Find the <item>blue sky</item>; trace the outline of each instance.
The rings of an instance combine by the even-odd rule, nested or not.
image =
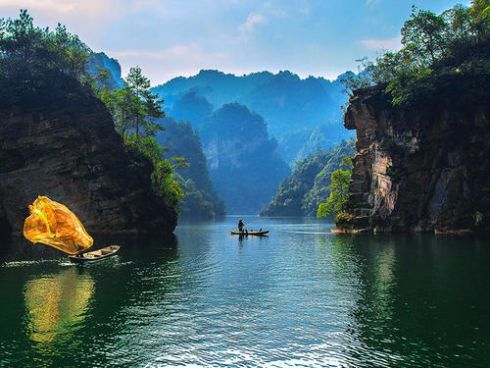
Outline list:
[[[355,70],[356,60],[365,56],[373,57],[382,50],[397,48],[399,44],[399,29],[408,16],[412,5],[439,12],[458,3],[468,4],[468,0],[270,0],[263,1],[252,0],[0,0],[0,17],[16,16],[19,8],[28,8],[38,25],[55,25],[58,21],[66,25],[71,32],[76,33],[95,51],[103,51],[119,60],[125,73],[131,66],[139,65],[155,85],[176,76],[196,74],[200,69],[217,69],[238,74],[264,70],[276,71],[288,69],[305,78],[309,75],[322,76],[331,79],[348,69]]]

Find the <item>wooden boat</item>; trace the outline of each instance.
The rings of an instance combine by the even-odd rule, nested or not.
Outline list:
[[[101,249],[80,254],[76,255],[70,255],[69,257],[70,261],[76,263],[93,262],[101,260],[115,255],[119,250],[121,246],[115,245],[111,245]]]
[[[252,231],[244,232],[246,231],[241,232],[234,230],[235,231],[231,231],[231,235],[248,236],[268,236],[266,235],[270,232],[268,230]]]

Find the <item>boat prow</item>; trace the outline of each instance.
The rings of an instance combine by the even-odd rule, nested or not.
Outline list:
[[[106,247],[93,251],[88,252],[77,255],[70,255],[69,258],[71,262],[78,263],[95,262],[115,255],[119,250],[121,246],[115,245],[111,245]]]

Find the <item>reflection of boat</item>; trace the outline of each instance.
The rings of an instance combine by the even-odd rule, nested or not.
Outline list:
[[[116,245],[113,245],[97,250],[76,255],[69,256],[69,258],[72,262],[77,263],[92,262],[104,259],[112,256],[116,254],[119,250],[120,246]]]
[[[270,232],[267,230],[261,230],[259,231],[241,231],[243,232],[237,231],[231,231],[231,235],[248,236],[268,236],[266,235]]]

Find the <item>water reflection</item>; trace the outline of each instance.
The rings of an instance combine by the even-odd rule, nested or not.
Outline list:
[[[480,249],[482,242],[476,239],[439,238],[430,235],[394,236],[339,236],[332,239],[336,272],[344,278],[356,275],[358,286],[356,305],[351,313],[354,322],[350,333],[360,341],[360,346],[350,346],[346,352],[350,361],[360,367],[370,366],[370,360],[375,359],[380,366],[436,367],[483,367],[482,362],[488,362],[490,357],[488,352],[490,325],[490,314],[482,300],[489,300],[488,292],[489,270],[483,259],[489,256],[488,249]]]
[[[239,239],[228,235],[236,219],[223,223],[181,226],[177,231],[177,238],[155,239],[107,239],[124,245],[117,257],[82,268],[76,268],[59,259],[23,263],[18,259],[21,249],[0,266],[0,367],[63,367],[68,366],[109,367],[238,366],[272,366],[401,367],[487,367],[490,360],[490,249],[485,242],[427,236],[334,236],[321,224],[271,219],[264,225],[271,229],[271,237]]]
[[[65,344],[65,349],[70,346],[77,345],[75,333],[83,326],[83,322],[87,315],[87,310],[95,289],[95,282],[88,272],[82,272],[76,268],[71,268],[55,274],[49,275],[29,280],[26,284],[24,294],[25,304],[27,315],[27,324],[31,340],[37,343],[39,348],[46,352],[51,344],[61,342]]]

